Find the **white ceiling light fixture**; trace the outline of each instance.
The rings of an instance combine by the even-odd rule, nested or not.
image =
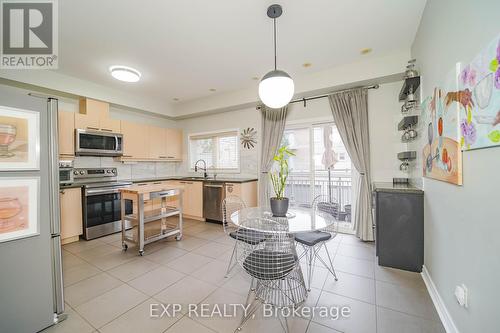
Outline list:
[[[280,17],[282,13],[282,7],[276,3],[267,8],[267,16],[273,20],[274,30],[274,69],[266,74],[259,83],[259,96],[262,102],[267,106],[271,108],[280,108],[288,104],[291,100],[294,94],[294,83],[291,77],[284,71],[277,69],[276,44],[276,18]]]
[[[120,65],[110,66],[109,70],[111,74],[115,79],[126,82],[137,82],[139,81],[141,77],[141,73],[137,70],[133,68],[125,66]]]

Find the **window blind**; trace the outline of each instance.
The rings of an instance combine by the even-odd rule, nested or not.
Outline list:
[[[189,138],[190,152],[190,167],[193,168],[197,160],[202,159],[206,161],[208,168],[215,170],[238,170],[240,166],[239,163],[239,152],[238,131],[226,131],[224,132],[195,135],[191,135]]]

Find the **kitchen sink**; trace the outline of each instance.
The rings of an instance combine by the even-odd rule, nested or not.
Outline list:
[[[180,179],[183,180],[195,180],[199,181],[208,180],[213,180],[213,178],[196,177],[184,177]]]

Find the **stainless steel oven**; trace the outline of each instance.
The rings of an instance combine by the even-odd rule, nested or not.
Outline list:
[[[118,188],[130,186],[130,184],[117,183],[119,184],[95,185],[99,187],[85,186],[84,191],[84,199],[83,212],[84,226],[83,230],[85,239],[88,240],[121,231],[121,195]],[[126,199],[126,214],[132,214],[133,210],[132,201]]]
[[[119,191],[120,188],[131,186],[132,182],[116,181],[117,172],[117,168],[90,168],[88,169],[74,169],[75,177],[75,183],[79,183],[83,184],[82,208],[83,208],[83,235],[84,239],[89,240],[117,232],[121,230],[121,195]],[[126,200],[126,214],[132,214],[133,210],[132,201]]]
[[[123,156],[123,135],[118,133],[105,132],[101,131],[94,131],[79,129],[75,129],[75,154],[78,155],[105,156]]]

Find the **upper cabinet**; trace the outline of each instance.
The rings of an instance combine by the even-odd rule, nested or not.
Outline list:
[[[74,156],[74,140],[75,138],[74,133],[75,125],[74,112],[58,111],[58,131],[59,139],[58,137],[59,147],[59,153],[62,158]]]
[[[80,129],[95,130],[118,133],[121,133],[121,120],[111,119],[109,115],[109,103],[89,99],[80,99],[80,112],[75,114],[75,128]]]
[[[116,159],[126,161],[182,161],[182,145],[183,137],[182,130],[146,125],[134,122],[126,121],[122,121],[110,118],[109,113],[109,104],[91,99],[81,99],[79,113],[61,111],[58,113],[59,127],[59,152],[62,157],[74,157],[75,133],[75,129],[81,129],[119,133],[123,134],[123,156]]]
[[[148,132],[149,136],[149,158],[154,159],[167,159],[167,136],[166,129],[154,126],[149,126]]]
[[[140,124],[126,121],[121,121],[121,128],[123,136],[123,140],[124,144],[123,149],[124,150],[122,159],[126,159],[145,160],[149,159],[149,153],[148,149],[149,141],[149,134],[148,136],[149,126]]]
[[[167,128],[165,129],[166,133],[166,153],[167,159],[172,160],[182,160],[182,147],[183,135],[182,130],[178,129]]]
[[[149,158],[157,160],[171,160],[176,161],[182,159],[182,131],[177,129],[167,128],[161,128],[154,126],[149,126],[148,132],[149,138]]]

